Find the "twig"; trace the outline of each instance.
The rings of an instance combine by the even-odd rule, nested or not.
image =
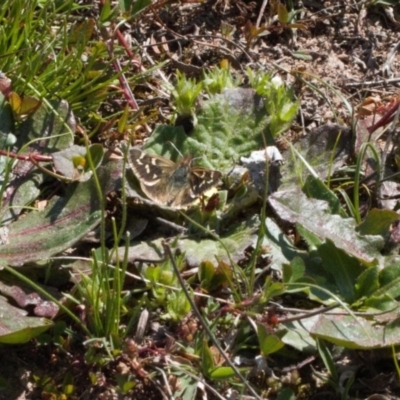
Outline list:
[[[268,2],[268,0],[263,0],[263,2],[261,6],[260,10],[256,23],[256,28],[259,28],[261,21],[261,19],[265,11],[266,6]]]
[[[309,364],[315,360],[317,358],[314,356],[310,356],[304,360],[294,365],[289,366],[282,369],[281,372],[283,374],[288,373],[292,371],[301,369],[303,367],[308,364]]]
[[[379,86],[385,84],[398,83],[400,82],[400,78],[392,78],[390,79],[385,79],[377,81],[368,81],[349,83],[344,86],[348,88],[355,87],[374,86]]]

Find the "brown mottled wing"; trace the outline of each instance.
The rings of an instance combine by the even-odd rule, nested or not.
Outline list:
[[[200,168],[190,168],[191,158],[186,156],[179,162],[175,164],[170,160],[154,155],[147,154],[137,149],[132,149],[130,153],[129,162],[132,169],[139,180],[142,191],[152,200],[156,203],[178,209],[187,207],[195,201],[202,194],[217,184],[221,178],[221,172]]]
[[[187,180],[187,169],[182,171],[183,165],[180,166],[172,161],[156,155],[147,154],[137,149],[132,149],[130,153],[129,163],[134,173],[138,179],[142,190],[147,197],[158,204],[175,208],[182,208],[185,206],[180,204],[180,197],[184,194],[184,189],[182,181],[186,181],[186,186],[189,186]]]
[[[203,168],[192,168],[190,172],[191,172],[189,177],[190,185],[192,191],[194,196],[198,197],[202,194],[218,184],[222,176],[222,174],[218,171],[211,170]]]
[[[156,155],[151,155],[134,148],[135,149],[131,149],[129,156],[129,163],[134,173],[141,183],[147,186],[153,186],[158,184],[163,177],[165,177],[165,174],[170,174],[175,167],[175,163],[170,160],[161,157]]]

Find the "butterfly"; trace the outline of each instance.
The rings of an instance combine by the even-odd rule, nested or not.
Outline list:
[[[134,147],[130,152],[128,161],[134,173],[139,180],[142,191],[153,201],[158,204],[168,206],[172,208],[179,209],[187,207],[197,200],[202,194],[218,184],[222,176],[221,172],[199,167],[192,167],[193,158],[189,156],[183,157],[179,162],[175,163],[168,159],[155,155],[148,154]]]
[[[41,100],[31,96],[25,95],[21,97],[15,92],[11,92],[8,99],[12,109],[17,116],[21,116],[30,114],[37,110],[42,104]]]

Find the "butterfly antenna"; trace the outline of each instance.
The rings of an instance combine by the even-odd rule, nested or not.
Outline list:
[[[172,141],[167,141],[167,143],[171,145],[177,152],[182,158],[183,156],[182,154],[174,144],[175,143],[170,142]]]

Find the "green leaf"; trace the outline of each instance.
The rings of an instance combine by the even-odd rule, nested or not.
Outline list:
[[[379,289],[374,292],[374,296],[388,295],[395,299],[400,297],[400,264],[395,264],[385,267],[379,274],[379,281],[380,285]]]
[[[184,258],[187,263],[193,267],[198,266],[203,262],[213,262],[216,268],[221,261],[230,265],[233,262],[237,262],[243,258],[246,249],[256,245],[258,234],[259,222],[257,218],[246,220],[246,223],[237,225],[227,232],[218,240],[209,239],[203,238],[201,241],[195,238],[177,239],[177,248],[181,254],[184,254]],[[130,246],[129,251],[128,260],[140,258],[153,259],[158,259],[162,253],[162,238],[157,240],[146,242],[141,242],[135,245]],[[118,251],[121,257],[123,257],[126,249],[122,246]]]
[[[276,400],[295,400],[296,398],[296,396],[294,392],[291,388],[287,387],[283,387],[279,392],[276,398]]]
[[[176,292],[174,291],[167,296],[167,310],[170,317],[175,321],[179,321],[183,319],[191,310],[191,306],[184,292],[182,291]]]
[[[298,321],[283,322],[282,324],[286,330],[282,337],[282,342],[286,345],[290,346],[297,350],[301,352],[311,353],[315,352],[316,346],[316,342],[311,336],[309,332],[315,323],[317,316],[308,318],[304,318]]]
[[[86,147],[74,145],[66,149],[53,154],[53,160],[55,169],[67,178],[73,180],[78,180],[82,182],[86,181],[92,177],[93,173],[89,160]],[[89,147],[89,151],[95,170],[100,164],[104,153],[103,148],[100,144],[94,144]]]
[[[312,198],[326,201],[329,206],[331,214],[338,214],[342,216],[342,217],[346,217],[346,213],[342,207],[339,199],[334,192],[330,190],[322,180],[315,177],[309,175],[302,189],[308,198]]]
[[[304,251],[300,250],[296,247],[293,244],[286,236],[282,230],[272,218],[266,218],[265,223],[266,239],[268,240],[269,256],[272,258],[271,263],[271,268],[278,271],[282,271],[283,265],[289,263],[293,258],[298,256],[304,260],[309,258],[309,254]]]
[[[400,218],[399,214],[394,211],[389,210],[377,209],[372,209],[367,215],[364,221],[359,225],[357,229],[360,234],[365,235],[379,235],[386,238],[389,233],[391,225]]]
[[[385,311],[397,310],[398,306],[397,300],[396,302],[393,297],[388,294],[384,293],[382,294],[376,293],[364,300],[363,304],[363,308],[368,310],[369,309]],[[396,318],[398,314],[392,315],[392,320]]]
[[[384,244],[382,237],[378,236],[363,236],[355,231],[355,221],[350,218],[342,218],[337,215],[331,215],[329,212],[329,204],[325,201],[307,198],[299,189],[294,190],[276,192],[267,199],[279,217],[288,222],[301,225],[322,242],[328,239],[333,243],[336,248],[341,249],[345,253],[356,258],[367,267],[379,263],[383,263],[383,258],[380,252]]]
[[[205,339],[203,339],[203,345],[201,349],[201,365],[203,374],[207,377],[211,374],[215,367],[214,361],[213,360],[213,356],[209,347]]]
[[[234,377],[236,374],[236,372],[230,367],[218,367],[214,369],[209,373],[209,378],[218,380],[222,379],[226,379]]]
[[[35,113],[28,118],[21,126],[18,141],[16,147],[21,148],[31,141],[32,141],[31,149],[40,149],[40,154],[50,154],[60,150],[68,148],[73,145],[73,134],[76,128],[76,123],[75,118],[72,113],[70,105],[64,100],[50,102],[49,104],[52,109],[49,109],[42,104]]]
[[[209,261],[206,261],[200,264],[200,271],[204,265],[206,269],[207,279],[201,281],[201,286],[209,291],[215,290],[221,286],[225,284],[225,286],[229,285],[232,281],[232,269],[230,265],[222,261],[219,261],[217,267]]]
[[[376,324],[360,317],[355,318],[349,315],[333,315],[321,315],[316,323],[311,330],[311,334],[314,338],[323,339],[340,346],[352,349],[375,349],[387,347],[394,345],[396,346],[400,344],[400,335],[398,334],[400,326],[400,318],[397,318],[386,325]]]
[[[333,381],[336,382],[338,381],[338,373],[331,353],[329,349],[323,340],[317,340],[317,344],[318,352],[321,358]]]
[[[151,0],[136,0],[134,3],[134,5],[132,11],[132,15],[135,16],[139,14],[140,12],[144,11],[145,8],[151,4]]]
[[[78,43],[81,45],[86,45],[91,38],[94,32],[95,22],[94,18],[88,18],[83,21],[75,23],[71,28],[69,33],[68,40],[68,45],[77,45]]]
[[[209,261],[205,261],[200,264],[199,269],[199,279],[202,286],[203,287],[207,287],[210,283],[213,277],[215,272],[215,268],[214,264]]]
[[[346,164],[349,157],[352,153],[353,145],[352,143],[353,139],[351,130],[349,128],[335,124],[327,124],[310,132],[293,145],[288,152],[284,155],[286,163],[281,167],[282,179],[281,189],[291,189],[303,185],[310,173],[310,167],[317,176],[321,179],[327,178],[328,174],[332,175]],[[309,167],[307,168],[304,161],[300,159],[297,153],[304,159]]]
[[[100,20],[102,24],[108,22],[112,14],[111,9],[111,0],[105,0],[101,8],[100,16]]]
[[[373,294],[379,287],[379,268],[376,266],[367,269],[367,270],[361,273],[357,279],[355,286],[355,293],[357,298],[367,297]]]
[[[295,257],[291,262],[290,264],[284,264],[283,269],[283,282],[287,283],[290,282],[292,283],[304,277],[305,273],[305,265],[303,260],[299,257]]]
[[[259,341],[261,353],[264,357],[278,351],[285,346],[282,341],[277,335],[273,334],[262,324],[258,323],[257,326],[257,336]]]
[[[327,239],[325,243],[318,247],[318,253],[322,260],[322,265],[325,270],[330,273],[336,284],[339,293],[346,302],[351,303],[356,300],[356,295],[354,286],[359,275],[365,270],[356,258],[352,257],[342,250],[337,248],[331,240]]]
[[[189,154],[195,157],[199,157],[198,165],[223,171],[229,171],[232,167],[232,160],[239,160],[241,156],[248,155],[253,150],[264,146],[265,142],[273,144],[272,136],[264,137],[269,123],[269,118],[262,107],[256,108],[254,104],[261,104],[261,99],[256,100],[254,91],[247,89],[230,89],[219,95],[213,96],[211,100],[205,103],[201,111],[197,116],[198,122],[188,137],[181,128],[175,127],[158,126],[146,143],[144,148],[163,156],[172,153],[172,160],[176,159],[178,155],[170,143],[171,141],[182,154]]]
[[[266,279],[263,292],[263,302],[267,302],[271,299],[276,296],[283,295],[281,294],[285,293],[286,289],[283,283],[279,282],[272,282],[272,280],[270,276],[269,275]]]
[[[288,10],[284,4],[278,3],[277,6],[278,19],[280,23],[285,24],[289,22],[288,16],[289,16]]]

